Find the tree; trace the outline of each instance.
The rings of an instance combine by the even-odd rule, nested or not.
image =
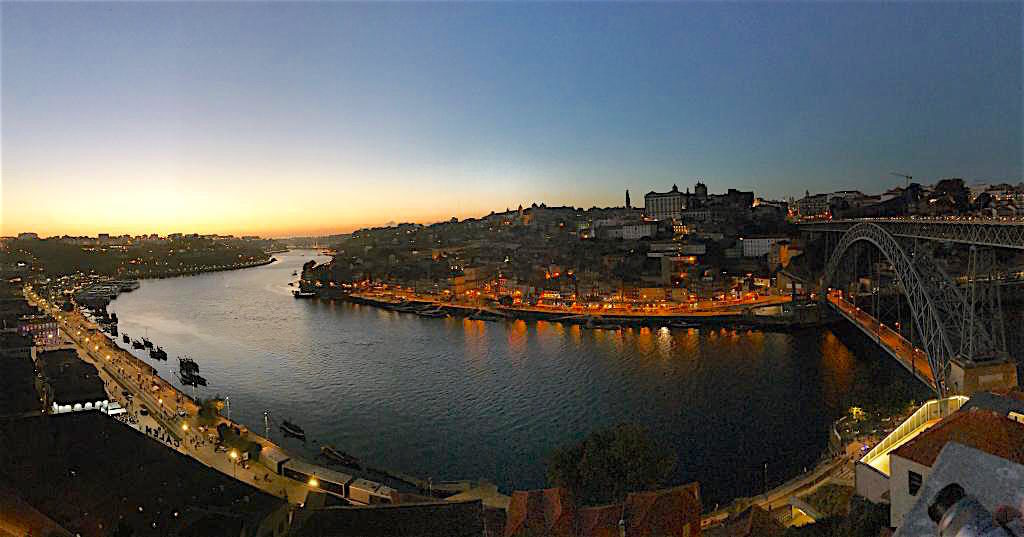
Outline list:
[[[624,424],[596,431],[577,444],[556,449],[551,455],[547,465],[547,476],[550,484],[568,489],[582,505],[597,505],[622,501],[629,492],[652,489],[663,483],[675,467],[676,461],[675,454],[651,440],[641,426]]]
[[[225,407],[224,402],[219,394],[212,398],[197,401],[200,407],[198,415],[200,423],[207,425],[213,425],[219,421],[220,411]]]

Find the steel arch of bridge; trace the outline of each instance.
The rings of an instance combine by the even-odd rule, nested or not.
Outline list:
[[[847,230],[831,255],[825,273],[825,285],[831,284],[835,278],[840,262],[851,247],[858,243],[866,242],[878,249],[893,267],[900,287],[908,302],[916,330],[922,342],[935,382],[933,387],[940,396],[945,396],[948,390],[946,382],[952,358],[957,355],[961,341],[961,328],[959,324],[966,306],[961,291],[929,255],[919,252],[909,252],[896,238],[880,225],[865,222],[857,224]]]

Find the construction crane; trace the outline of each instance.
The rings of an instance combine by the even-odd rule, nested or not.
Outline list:
[[[912,176],[901,173],[895,172],[890,172],[890,175],[897,176],[905,178],[906,182],[905,188],[908,187],[913,178]]]

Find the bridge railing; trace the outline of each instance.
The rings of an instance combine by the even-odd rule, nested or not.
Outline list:
[[[859,223],[870,223],[878,225],[894,236],[1004,248],[1024,249],[1024,218],[991,218],[959,217],[937,218],[904,217],[900,218],[879,218],[843,219],[803,222],[798,224],[805,230],[815,232],[841,232]]]

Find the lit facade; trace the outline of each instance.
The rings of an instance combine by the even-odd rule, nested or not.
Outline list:
[[[653,192],[646,193],[644,200],[645,202],[644,213],[647,217],[659,220],[677,220],[681,218],[682,212],[687,206],[685,194],[679,191],[677,186],[673,185],[672,189],[668,192],[663,193]]]

